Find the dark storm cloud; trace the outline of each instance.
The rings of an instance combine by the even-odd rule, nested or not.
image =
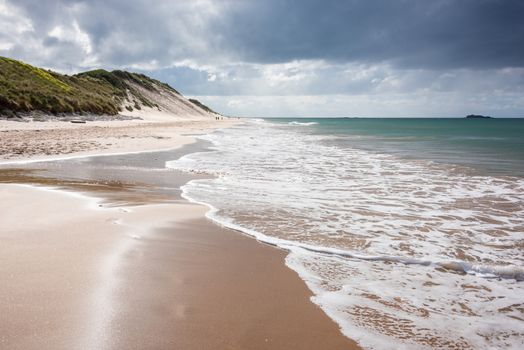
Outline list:
[[[456,1],[382,0],[378,1],[332,0],[319,1],[305,0],[276,0],[245,3],[233,7],[228,19],[218,29],[229,39],[234,50],[250,60],[257,62],[278,62],[296,59],[326,59],[342,61],[359,61],[370,62],[387,61],[406,67],[496,67],[524,65],[524,0],[468,0]]]
[[[75,20],[88,35],[95,51],[105,64],[129,64],[155,59],[166,63],[172,60],[191,58],[202,61],[204,56],[217,55],[254,63],[272,63],[306,59],[320,59],[339,62],[386,62],[400,67],[417,68],[478,68],[519,67],[524,65],[524,0],[439,0],[431,1],[409,0],[264,0],[195,1],[97,0],[52,0],[48,1],[18,0],[11,3],[23,7],[38,32],[45,33],[54,25]]]

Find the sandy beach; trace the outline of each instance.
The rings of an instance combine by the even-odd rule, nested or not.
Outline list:
[[[0,184],[0,242],[0,280],[0,347],[8,349],[348,349],[358,348],[355,343],[342,335],[338,326],[310,301],[312,294],[297,274],[284,265],[286,252],[216,225],[204,217],[207,208],[180,199],[119,201],[106,192],[64,189],[55,181],[55,186]],[[231,125],[234,121],[199,118],[168,121],[160,119],[154,120],[103,122],[80,124],[54,122],[40,123],[0,122],[0,152],[4,162],[56,159],[94,154],[111,154],[181,147],[194,141],[192,135]]]
[[[79,124],[58,121],[36,122],[23,122],[0,120],[0,163],[16,163],[20,161],[35,161],[85,156],[92,154],[111,154],[147,151],[178,147],[193,141],[192,134],[201,134],[214,129],[229,126],[239,121],[235,119],[216,120],[212,117],[199,117],[175,118],[165,113],[159,113],[143,114],[134,115],[143,119],[137,120],[96,121]]]

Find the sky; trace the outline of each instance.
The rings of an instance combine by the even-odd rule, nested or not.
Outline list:
[[[462,117],[471,113],[505,117],[524,117],[524,1],[516,0],[271,0],[0,0],[0,55],[22,60],[31,64],[68,74],[97,68],[130,70],[143,73],[168,83],[187,96],[195,97],[223,114],[238,116],[273,117],[323,116],[374,117]]]

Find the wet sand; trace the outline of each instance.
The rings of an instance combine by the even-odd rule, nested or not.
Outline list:
[[[311,294],[296,274],[284,265],[285,252],[257,242],[230,230],[219,228],[207,220],[201,219],[175,221],[172,226],[159,229],[142,242],[140,248],[126,256],[121,276],[126,281],[118,291],[117,308],[123,311],[114,318],[112,334],[119,334],[110,340],[113,348],[119,349],[132,347],[162,349],[355,349],[354,343],[341,335],[337,325],[325,315],[321,309],[309,301]]]
[[[178,185],[188,180],[170,172],[161,176],[157,175],[136,175],[133,181],[125,182],[126,174],[122,172],[118,191],[112,191],[110,185],[102,191],[89,191],[89,186],[75,188],[105,200],[96,203],[85,197],[31,187],[0,185],[1,202],[0,207],[0,254],[3,262],[0,266],[0,347],[11,349],[224,349],[355,349],[356,344],[341,334],[337,325],[309,300],[312,294],[301,279],[284,264],[285,252],[230,230],[221,228],[204,218],[206,208],[180,200],[174,191],[157,185],[164,176]],[[56,186],[67,177],[67,166],[63,163],[56,169],[43,171],[48,177],[46,184]],[[82,160],[71,168],[83,166],[96,182],[103,183],[108,175],[88,167],[89,161]],[[150,154],[135,164],[151,168],[160,167],[163,161],[160,155],[154,163]],[[112,158],[104,158],[102,168],[111,167]],[[124,156],[114,167],[120,170],[120,162],[133,163]],[[161,198],[146,199],[151,193],[162,194]],[[41,177],[42,173],[36,173],[29,182]],[[151,192],[151,187],[163,188],[160,192]],[[130,202],[127,189],[134,193]],[[77,182],[88,181],[80,175]],[[60,173],[64,178],[55,178]]]

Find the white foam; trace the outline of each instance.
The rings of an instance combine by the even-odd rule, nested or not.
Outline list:
[[[307,126],[318,125],[318,123],[316,122],[304,122],[292,121],[288,123],[288,125],[292,125]]]
[[[287,264],[298,272],[315,294],[314,300],[343,328],[344,333],[370,348],[423,348],[430,337],[443,348],[452,344],[482,349],[497,347],[519,348],[524,339],[518,318],[524,316],[514,305],[521,305],[524,289],[520,281],[524,279],[522,244],[524,240],[524,181],[518,178],[469,176],[451,168],[428,162],[400,160],[392,156],[343,147],[332,141],[326,145],[326,136],[308,134],[305,128],[292,128],[258,120],[202,137],[214,144],[214,151],[187,155],[165,165],[181,170],[214,174],[218,178],[191,181],[182,188],[184,198],[210,206],[207,216],[225,226],[241,231],[267,243],[289,250]],[[386,328],[372,324],[373,315],[392,320]],[[465,328],[464,334],[458,334],[456,330]]]

